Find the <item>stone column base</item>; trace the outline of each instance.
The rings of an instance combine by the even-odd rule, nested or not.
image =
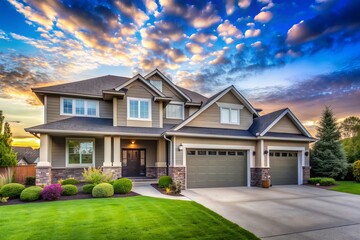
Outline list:
[[[103,172],[106,174],[112,174],[112,179],[114,179],[114,180],[122,177],[122,167],[104,167],[106,166],[102,167]]]
[[[307,184],[308,182],[309,177],[310,179],[310,171],[311,167],[309,166],[303,166],[303,184]]]
[[[37,186],[42,185],[50,185],[52,180],[52,172],[51,167],[36,167],[36,184]]]
[[[251,186],[259,186],[259,188],[262,184],[262,180],[266,178],[268,176],[270,176],[270,168],[251,168]]]
[[[183,189],[185,189],[185,173],[185,167],[169,167],[169,176],[172,178],[173,182],[181,182],[182,188]]]
[[[166,167],[147,167],[146,170],[146,177],[156,178],[160,178],[161,176],[165,176],[166,174]]]
[[[79,181],[83,181],[84,179],[82,173],[83,175],[84,168],[53,168],[52,171],[52,183],[56,183],[61,179],[65,180],[65,179],[69,178],[73,178],[79,180]]]

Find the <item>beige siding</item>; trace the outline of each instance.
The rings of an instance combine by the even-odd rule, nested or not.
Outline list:
[[[198,116],[186,126],[201,127],[219,128],[234,129],[241,129],[246,130],[252,125],[253,121],[253,116],[251,112],[245,107],[240,111],[240,125],[220,124],[220,107],[215,103],[207,109]],[[235,96],[232,92],[226,94],[221,98],[220,98],[218,102],[225,103],[242,104]]]
[[[301,132],[290,119],[288,116],[284,116],[283,118],[270,129],[269,132],[284,133],[290,133],[297,134],[301,134]]]
[[[187,100],[181,95],[167,83],[168,82],[163,81],[163,90],[162,92],[168,97],[172,97],[172,100],[175,101],[179,101],[183,102]]]
[[[154,93],[147,86],[139,81],[136,81],[129,86],[128,85],[128,90],[126,96],[122,99],[118,99],[118,109],[117,114],[118,122],[118,126],[133,126],[154,127],[160,127],[160,108],[158,102],[153,102],[152,97],[153,99]],[[152,117],[152,121],[146,123],[143,121],[135,121],[131,120],[127,121],[127,97],[140,98],[144,98],[151,99]]]
[[[49,95],[47,97],[47,106],[46,110],[47,118],[47,122],[52,122],[64,119],[71,117],[71,116],[60,115],[60,100],[61,96]],[[113,102],[109,101],[98,100],[99,102],[99,116],[102,118],[110,118],[112,119],[113,112],[112,103]],[[68,97],[71,98],[73,97]],[[80,98],[83,99],[85,98]]]
[[[66,137],[52,136],[52,147],[51,145],[52,151],[52,167],[57,168],[66,166]],[[104,139],[102,138],[95,138],[95,165],[97,166],[101,166],[103,165],[104,153]],[[72,137],[74,138],[78,138],[79,137]]]
[[[256,141],[246,140],[240,140],[220,139],[212,139],[200,138],[180,137],[175,137],[175,149],[176,165],[183,165],[183,151],[178,151],[179,146],[182,144],[203,144],[220,145],[224,145],[229,146],[233,145],[234,147],[237,146],[251,146],[256,147]]]
[[[155,163],[157,158],[157,141],[155,140],[135,140],[135,144],[131,144],[131,140],[129,139],[122,139],[121,142],[121,148],[124,149],[145,149],[146,151],[146,167],[155,167]]]

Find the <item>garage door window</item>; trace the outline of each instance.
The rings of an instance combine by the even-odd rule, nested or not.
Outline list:
[[[245,152],[241,151],[237,152],[237,155],[240,156],[244,156],[245,154]]]
[[[283,152],[284,153],[281,153],[282,158],[283,157],[287,157],[288,154]]]
[[[208,151],[208,155],[217,155],[217,151]]]
[[[226,155],[226,151],[220,151],[219,150],[218,155]]]
[[[230,151],[228,153],[229,156],[235,156],[236,154],[236,152]]]
[[[195,151],[187,151],[187,155],[195,155]]]
[[[206,155],[206,151],[198,151],[198,155]]]

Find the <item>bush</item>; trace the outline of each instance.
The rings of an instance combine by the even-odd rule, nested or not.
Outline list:
[[[29,176],[25,178],[25,185],[28,186],[35,186],[35,184],[36,178],[33,176]]]
[[[82,191],[83,192],[89,194],[91,194],[93,189],[95,186],[94,184],[87,184],[83,186]]]
[[[63,189],[62,195],[66,196],[70,196],[75,195],[78,193],[78,189],[75,185],[69,184],[65,185],[62,185],[62,189]]]
[[[320,177],[315,177],[317,178],[310,178],[308,179],[308,183],[311,184],[315,185],[319,183],[320,183],[321,179]]]
[[[41,195],[44,200],[48,200],[50,201],[59,199],[63,191],[63,190],[60,184],[52,184],[48,186],[45,186],[41,193]]]
[[[130,179],[126,178],[120,178],[122,179],[115,180],[113,186],[115,194],[116,193],[122,194],[126,194],[130,192],[132,188],[132,181]]]
[[[308,183],[311,184],[315,185],[318,184],[322,186],[326,186],[335,185],[336,183],[335,179],[332,178],[328,178],[319,177],[315,178],[310,178],[308,179]]]
[[[353,167],[353,173],[354,177],[357,182],[360,182],[360,160],[358,160],[354,162]]]
[[[169,176],[163,176],[159,178],[158,184],[160,188],[170,187],[170,186],[172,183],[172,178]]]
[[[100,183],[93,188],[92,192],[92,196],[96,198],[103,198],[110,197],[114,195],[114,189],[112,185],[108,183]]]
[[[111,181],[112,179],[112,174],[106,174],[102,172],[101,168],[89,167],[88,169],[84,169],[83,176],[86,182],[92,183],[96,185],[100,183],[107,183]]]
[[[179,194],[181,193],[182,185],[180,181],[176,182],[175,184],[175,182],[170,185],[171,191],[175,194]]]
[[[67,185],[72,184],[70,185],[75,185],[79,184],[79,181],[73,178],[70,178],[66,179],[62,181],[61,180],[61,185]]]
[[[32,186],[25,189],[21,192],[20,199],[22,201],[28,202],[33,201],[39,200],[41,196],[42,188],[37,186]]]
[[[6,171],[4,174],[0,174],[0,188],[6,184],[11,183],[14,177],[14,168],[8,167],[7,166]]]
[[[10,183],[3,186],[0,191],[0,195],[3,197],[9,197],[9,199],[19,198],[21,193],[25,188],[25,186],[21,184],[15,183]]]

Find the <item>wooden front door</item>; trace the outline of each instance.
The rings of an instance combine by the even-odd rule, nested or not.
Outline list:
[[[136,176],[144,176],[146,167],[145,166],[145,150],[133,149],[123,149],[122,156],[123,156],[122,161],[122,175],[127,177]]]

